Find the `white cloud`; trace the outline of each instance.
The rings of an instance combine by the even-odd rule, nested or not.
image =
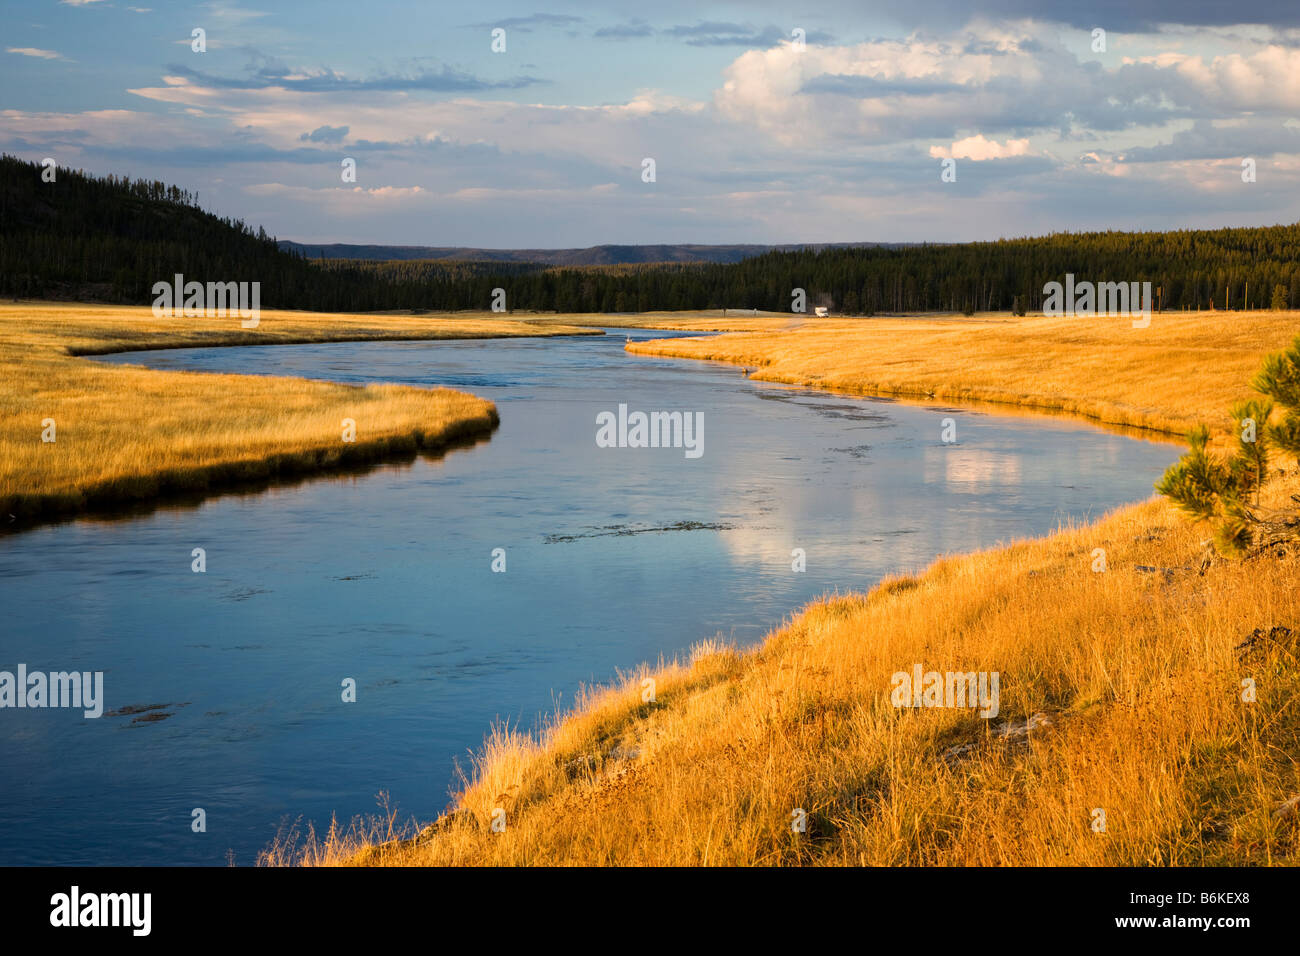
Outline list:
[[[104,147],[112,148],[135,147],[159,141],[159,118],[157,114],[119,109],[64,113],[0,110],[0,140],[20,139],[29,141],[84,145],[89,148]],[[167,136],[171,146],[202,145],[219,145],[226,136],[203,131],[192,126],[178,126],[174,125]]]
[[[428,192],[418,185],[407,187],[387,186],[368,188],[355,185],[349,187],[327,188],[314,188],[276,183],[252,184],[243,188],[252,195],[265,196],[291,196],[299,198],[326,201],[340,198],[346,201],[373,199],[385,200],[396,199],[409,199],[421,196],[429,196]]]
[[[673,157],[693,167],[699,151],[719,148],[705,139],[715,121],[708,104],[644,91],[627,103],[596,106],[562,106],[463,98],[435,101],[404,91],[333,92],[328,95],[280,88],[232,89],[209,87],[169,75],[162,87],[135,88],[128,91],[151,101],[223,113],[233,128],[254,132],[266,142],[286,149],[297,145],[301,134],[322,127],[349,127],[348,142],[427,143],[439,138],[462,144],[489,144],[502,150],[558,156],[579,156],[591,163],[639,169],[642,157],[653,156],[660,162]]]
[[[812,141],[894,142],[979,126],[1003,128],[1043,114],[1041,107],[1030,107],[1045,86],[1085,88],[1088,84],[1078,61],[1057,46],[1041,29],[990,28],[978,36],[877,40],[850,46],[809,46],[801,53],[787,46],[745,52],[726,69],[723,87],[714,95],[717,107],[726,118],[752,126],[788,144]]]
[[[1225,112],[1264,111],[1293,112],[1300,108],[1300,48],[1269,44],[1251,53],[1232,53],[1209,58],[1173,52],[1147,57],[1131,58],[1127,63],[1136,70],[1143,67],[1177,77],[1178,82],[1169,92],[1188,105],[1210,105]]]
[[[977,161],[1029,155],[1029,139],[1007,140],[1005,144],[1000,144],[995,140],[985,138],[981,133],[974,136],[952,142],[951,147],[935,146],[930,147],[929,154],[936,158],[964,158]]]
[[[1186,30],[1166,39],[1161,33],[1142,37],[1148,53],[1105,61],[1071,52],[1053,27],[1029,23],[975,26],[967,32],[939,38],[917,35],[837,47],[809,46],[802,54],[786,47],[746,51],[727,68],[714,100],[721,114],[792,147],[801,143],[882,144],[982,135],[990,138],[1068,132],[1106,136],[1162,126],[1174,118],[1238,115],[1244,111],[1267,111],[1282,119],[1300,109],[1300,46],[1237,39],[1240,49],[1214,56],[1186,52]]]
[[[37,48],[25,47],[8,47],[6,52],[25,56],[50,60],[65,59],[62,55],[56,52]]]
[[[329,203],[341,208],[359,209],[370,201],[417,200],[431,204],[451,202],[473,203],[485,201],[517,202],[526,201],[542,201],[559,205],[613,192],[617,188],[615,184],[602,184],[581,188],[519,188],[467,187],[440,192],[417,186],[393,186],[363,187],[359,185],[317,188],[275,182],[248,185],[243,188],[248,194],[266,197],[287,197],[316,204]]]
[[[268,16],[268,13],[244,8],[226,0],[209,0],[211,1],[202,5],[207,9],[209,17],[216,21],[231,25],[238,25]]]

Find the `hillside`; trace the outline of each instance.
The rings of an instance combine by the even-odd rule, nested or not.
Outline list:
[[[280,250],[271,236],[238,220],[220,218],[199,208],[196,196],[162,182],[91,176],[69,169],[58,169],[55,182],[42,182],[40,165],[3,155],[0,168],[0,295],[143,304],[152,300],[152,284],[180,273],[202,281],[261,281],[263,305],[336,310],[343,307],[342,294],[361,299],[380,285],[376,279],[341,272],[325,273],[300,258]]]

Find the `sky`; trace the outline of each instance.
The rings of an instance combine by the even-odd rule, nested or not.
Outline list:
[[[204,207],[298,241],[560,249],[601,244],[963,241],[1096,229],[1160,229],[1258,225],[1300,221],[1300,0],[905,0],[809,3],[611,0],[588,4],[519,2],[161,2],[157,0],[0,0],[0,151],[88,171],[163,180],[197,192]],[[343,181],[346,159],[355,161],[355,182]]]

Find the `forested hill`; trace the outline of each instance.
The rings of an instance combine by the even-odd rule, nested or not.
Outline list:
[[[730,266],[703,269],[684,288],[704,287],[718,305],[788,310],[792,288],[805,288],[809,299],[844,313],[949,310],[1008,310],[1017,305],[1030,311],[1042,309],[1044,284],[1074,273],[1077,281],[1106,282],[1150,281],[1165,309],[1243,307],[1247,293],[1252,308],[1270,307],[1279,293],[1293,307],[1300,307],[1300,224],[1264,227],[1132,233],[1071,233],[989,242],[895,248],[828,249],[819,251],[774,252]],[[526,282],[541,283],[546,276],[532,276]]]
[[[164,183],[91,176],[60,169],[55,183],[42,182],[40,165],[5,156],[0,159],[0,294],[147,304],[154,283],[182,272],[190,281],[260,281],[262,306],[330,311],[487,309],[499,287],[510,309],[598,312],[722,308],[790,309],[792,289],[805,289],[809,311],[818,304],[849,315],[904,311],[1041,309],[1043,285],[1073,273],[1079,281],[1153,282],[1164,308],[1243,308],[1287,303],[1300,307],[1300,225],[1156,233],[1087,233],[950,245],[814,247],[772,251],[731,263],[642,263],[587,267],[556,267],[543,262],[426,260],[384,261],[309,259],[283,249],[262,230],[202,211],[193,195]]]
[[[324,272],[300,258],[280,250],[272,237],[239,221],[219,218],[198,208],[196,196],[160,182],[89,176],[69,169],[57,169],[54,182],[42,181],[42,166],[7,156],[0,157],[0,293],[11,296],[68,298],[129,303],[149,303],[153,284],[179,273],[200,281],[262,281],[262,303],[320,309],[332,301],[345,308],[348,295],[369,285],[381,293],[381,283],[370,277]]]
[[[309,244],[280,240],[279,247],[313,259],[388,260],[460,260],[465,261],[526,263],[562,267],[607,266],[633,264],[694,263],[734,263],[774,250],[786,250],[876,246],[881,245],[893,247],[916,244],[863,242],[853,243],[762,245],[754,244],[682,244],[608,245],[563,249],[495,249],[489,248],[335,244]]]

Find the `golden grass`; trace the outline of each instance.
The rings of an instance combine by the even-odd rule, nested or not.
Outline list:
[[[97,507],[152,500],[169,493],[201,493],[217,486],[358,465],[392,454],[439,447],[491,431],[498,419],[492,402],[452,390],[383,385],[357,387],[302,379],[160,371],[101,363],[78,356],[131,349],[382,339],[425,339],[570,334],[588,331],[555,323],[546,325],[480,316],[421,317],[264,312],[257,330],[242,330],[238,318],[154,318],[148,308],[26,303],[0,306],[0,528],[11,529],[35,521]],[[343,441],[343,419],[355,421],[355,441]],[[46,419],[55,421],[54,442],[42,441]]]
[[[632,353],[723,361],[754,368],[755,379],[865,394],[922,397],[946,401],[979,400],[1063,411],[1111,424],[1147,428],[1182,434],[1195,422],[1222,419],[1232,398],[1240,397],[1258,368],[1263,353],[1286,346],[1299,330],[1293,312],[1219,312],[1159,312],[1145,329],[1133,329],[1128,319],[1020,317],[996,314],[973,317],[838,319],[811,319],[795,332],[776,331],[633,343],[626,347]]]
[[[592,690],[536,737],[498,726],[487,740],[452,811],[419,832],[395,833],[392,817],[277,841],[261,862],[324,864],[648,864],[1165,865],[1294,863],[1300,842],[1294,796],[1300,793],[1300,706],[1296,635],[1279,630],[1239,650],[1256,629],[1300,628],[1300,577],[1294,557],[1215,563],[1199,573],[1204,529],[1192,526],[1161,500],[1122,508],[1093,525],[938,562],[919,575],[814,603],[749,652],[704,644],[690,660],[641,669],[612,687]],[[989,399],[1067,410],[1114,423],[1179,432],[1199,418],[1224,426],[1227,403],[1244,395],[1264,353],[1290,342],[1296,328],[1284,315],[1156,315],[1150,329],[1004,317],[809,322],[803,330],[632,346],[634,352],[716,359],[760,367],[763,378],[853,391]],[[919,663],[927,670],[999,672],[1002,712],[989,722],[967,709],[893,707],[890,677]],[[1300,472],[1293,468],[1270,487],[1278,501],[1300,490]],[[808,812],[807,833],[791,831],[796,807]],[[642,679],[655,679],[656,701],[642,702]],[[1256,682],[1257,700],[1242,701],[1245,679]],[[505,811],[506,831],[491,832],[496,810]],[[1096,809],[1105,811],[1105,833],[1092,829]],[[1105,549],[1106,571],[1094,571],[1096,548]]]

